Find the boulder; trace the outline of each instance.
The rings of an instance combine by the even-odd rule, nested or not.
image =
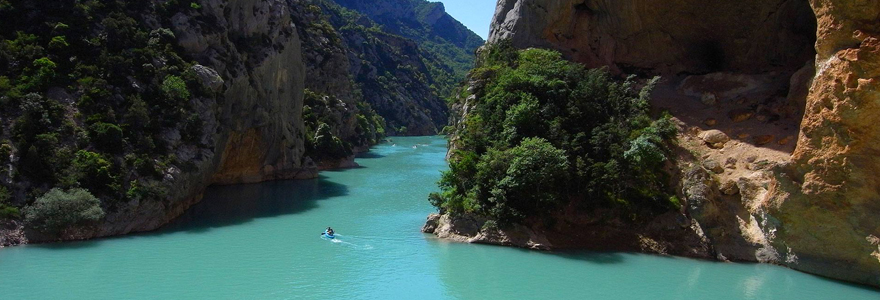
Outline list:
[[[702,166],[706,169],[711,171],[717,174],[723,173],[724,169],[721,164],[714,160],[710,159],[703,161]]]
[[[700,133],[698,137],[706,143],[710,145],[723,144],[731,139],[723,132],[719,130],[708,130]]]
[[[739,193],[739,188],[736,181],[732,180],[728,180],[723,183],[722,183],[720,187],[720,191],[725,195],[734,195],[738,193]]]
[[[223,85],[224,81],[217,71],[209,67],[204,66],[199,64],[192,66],[191,68],[198,78],[203,85],[212,91],[218,92]]]

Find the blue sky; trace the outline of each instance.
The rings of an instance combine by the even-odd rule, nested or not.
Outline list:
[[[432,2],[443,2],[447,12],[452,16],[484,39],[488,37],[490,23],[495,11],[496,4],[496,0],[428,0]]]

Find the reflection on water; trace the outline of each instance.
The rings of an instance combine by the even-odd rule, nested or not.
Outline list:
[[[776,266],[711,262],[625,253],[540,252],[511,248],[443,242],[417,231],[432,210],[425,196],[436,189],[441,170],[445,169],[445,139],[438,137],[394,138],[401,146],[381,145],[358,160],[363,168],[326,172],[317,180],[268,182],[263,184],[211,187],[201,203],[158,232],[76,243],[16,247],[0,250],[0,299],[391,299],[784,299],[880,299],[879,291],[831,281]],[[340,234],[336,242],[322,239],[319,234],[330,225]]]

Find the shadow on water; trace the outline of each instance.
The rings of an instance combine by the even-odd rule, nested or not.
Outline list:
[[[78,249],[93,248],[99,246],[104,239],[93,239],[95,240],[75,241],[56,242],[50,243],[36,244],[26,245],[26,247],[33,248],[37,248],[49,250],[67,250]]]
[[[562,251],[558,252],[548,252],[548,254],[563,258],[597,264],[618,264],[624,262],[624,258],[622,254],[618,252],[594,252],[572,251]]]
[[[277,181],[254,184],[210,187],[206,192],[203,200],[186,211],[183,215],[157,231],[155,234],[169,233],[182,231],[193,232],[204,232],[213,228],[243,224],[259,218],[266,218],[300,213],[317,207],[317,201],[335,197],[347,195],[349,191],[345,185],[327,180],[323,175],[317,179],[309,180],[293,180]]]
[[[52,250],[65,250],[96,247],[108,239],[133,239],[145,236],[152,236],[184,231],[195,233],[206,232],[213,228],[243,224],[259,218],[263,218],[300,213],[317,207],[317,201],[347,195],[349,191],[345,185],[327,180],[324,175],[317,179],[305,180],[287,180],[250,184],[209,187],[205,193],[203,200],[190,208],[182,215],[170,223],[155,231],[82,241],[28,245],[30,247]]]
[[[373,159],[382,158],[386,156],[377,153],[373,151],[370,151],[366,152],[358,153],[356,156],[356,158],[361,159]]]

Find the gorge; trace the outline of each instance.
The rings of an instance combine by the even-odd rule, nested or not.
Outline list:
[[[660,75],[664,78],[656,87],[651,100],[655,110],[669,112],[682,129],[675,154],[672,185],[684,202],[676,222],[664,216],[638,223],[602,220],[602,214],[616,213],[600,210],[557,218],[555,225],[537,223],[507,232],[480,229],[480,220],[433,217],[425,229],[455,239],[543,248],[576,247],[603,249],[610,243],[616,248],[728,260],[778,263],[807,272],[873,285],[880,285],[880,264],[878,242],[878,189],[875,183],[872,139],[877,130],[868,128],[878,96],[877,21],[880,5],[877,1],[743,1],[731,3],[690,1],[555,1],[503,0],[498,3],[489,42],[509,41],[516,48],[538,47],[555,49],[566,57],[590,67],[605,67],[613,74]],[[466,124],[468,112],[484,100],[477,98],[461,99],[454,117]],[[479,78],[470,79],[471,89],[482,84]],[[587,231],[572,241],[572,232]],[[634,226],[641,228],[635,232],[625,229]]]
[[[880,100],[880,0],[498,0],[490,35],[486,43],[444,11],[443,4],[412,0],[0,1],[0,289],[26,299],[29,291],[4,285],[15,280],[19,270],[35,282],[64,281],[52,268],[55,264],[76,275],[84,287],[105,284],[100,298],[130,298],[110,291],[112,283],[127,286],[138,299],[156,296],[125,280],[124,271],[115,267],[137,261],[154,275],[147,286],[170,284],[163,277],[180,279],[168,297],[284,298],[292,292],[317,298],[403,297],[421,293],[429,298],[504,298],[514,292],[536,299],[551,285],[551,296],[570,299],[584,295],[564,288],[610,274],[616,284],[640,275],[643,269],[661,270],[644,278],[649,288],[629,291],[629,297],[657,296],[653,290],[679,285],[683,296],[796,299],[809,296],[874,299],[878,291],[867,287],[849,286],[771,265],[873,287],[880,286],[880,185],[876,126]],[[441,191],[429,200],[441,211],[430,216],[422,231],[450,240],[550,250],[548,253],[447,243],[415,231],[431,208],[425,200],[440,179]],[[175,264],[221,288],[198,295],[184,294],[193,281],[175,275]],[[331,225],[344,227],[340,243],[305,239],[306,233]],[[358,287],[339,293],[328,292],[330,277]],[[31,295],[35,299],[61,296],[64,284],[42,282],[57,289]],[[627,286],[593,287],[597,293],[613,298]],[[89,257],[95,272],[82,274],[75,255]],[[266,280],[232,291],[243,274]],[[452,177],[477,187],[455,193]],[[157,232],[65,244],[27,245]],[[212,277],[197,272],[221,266],[224,276]],[[745,263],[719,264],[670,256]],[[88,298],[88,290],[73,288],[75,298]],[[322,261],[347,278],[324,272]],[[441,137],[403,137],[448,134],[448,152]],[[361,275],[379,287],[358,286]],[[736,287],[709,278],[728,276]],[[213,254],[192,261],[197,249]],[[325,255],[351,259],[351,266]],[[515,276],[501,280],[503,268]]]

